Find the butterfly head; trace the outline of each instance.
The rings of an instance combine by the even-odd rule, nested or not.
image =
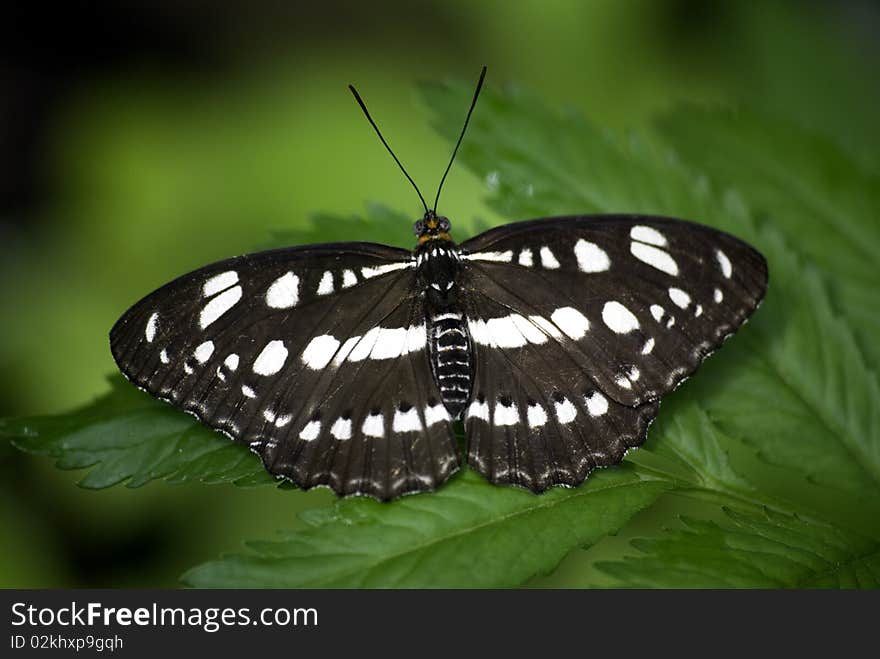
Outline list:
[[[430,210],[419,220],[414,225],[413,230],[418,239],[420,245],[432,240],[440,240],[451,241],[450,233],[451,225],[450,221],[445,216],[438,216],[434,211]]]

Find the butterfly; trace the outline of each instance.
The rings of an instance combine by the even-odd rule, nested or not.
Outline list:
[[[268,472],[304,488],[327,485],[340,495],[365,494],[383,500],[437,488],[463,464],[453,425],[462,420],[467,442],[465,462],[494,484],[513,484],[539,493],[552,486],[577,486],[594,468],[620,463],[627,450],[642,444],[663,396],[675,388],[758,308],[767,288],[767,262],[757,250],[731,235],[685,220],[645,215],[587,215],[530,220],[496,227],[458,244],[452,239],[450,219],[435,213],[440,192],[473,112],[486,71],[484,67],[461,133],[431,210],[387,143],[354,88],[350,88],[372,126],[420,196],[426,212],[414,225],[417,243],[413,251],[363,241],[289,247],[235,257],[191,271],[146,296],[125,313],[110,331],[111,352],[122,373],[137,386],[189,413],[258,454]]]

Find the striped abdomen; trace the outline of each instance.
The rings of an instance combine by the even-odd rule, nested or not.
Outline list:
[[[467,403],[470,393],[472,378],[472,365],[467,327],[467,323],[462,313],[450,310],[434,313],[430,318],[430,336],[432,369],[441,393],[442,401],[453,418],[457,418]]]

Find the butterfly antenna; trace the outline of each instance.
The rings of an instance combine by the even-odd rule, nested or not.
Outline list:
[[[424,207],[427,216],[429,210],[427,204],[422,194],[413,179],[408,173],[383,136],[379,128],[368,111],[364,102],[353,85],[349,85],[350,90],[363,111],[367,119],[374,129],[382,143],[388,151],[403,173],[417,193]]]
[[[456,156],[457,152],[465,134],[467,127],[482,87],[487,70],[487,66],[483,66],[474,94],[472,101],[459,137],[445,172],[438,187],[437,193],[434,204],[434,211],[436,214],[436,210],[442,188]]]

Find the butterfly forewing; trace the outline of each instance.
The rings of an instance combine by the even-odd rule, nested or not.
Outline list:
[[[464,243],[469,285],[508,311],[499,317],[476,310],[474,342],[521,344],[549,341],[561,346],[569,360],[574,360],[603,392],[624,405],[635,406],[662,396],[695,370],[701,361],[744,322],[761,301],[766,287],[767,271],[763,257],[750,246],[727,234],[684,221],[642,216],[597,216],[562,218],[519,223],[493,229]]]
[[[256,253],[211,265],[184,276],[149,295],[127,312],[111,331],[111,349],[120,368],[135,384],[187,411],[258,452],[270,473],[289,478],[304,488],[325,483],[341,494],[363,492],[384,499],[435,487],[458,467],[450,417],[443,412],[426,355],[423,303],[414,286],[415,273],[409,252],[379,245],[348,243]]]

